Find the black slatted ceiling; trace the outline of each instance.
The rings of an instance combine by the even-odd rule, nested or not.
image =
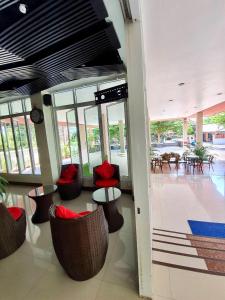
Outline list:
[[[124,69],[117,50],[120,46],[113,26],[105,21],[107,13],[102,0],[49,0],[43,1],[31,0],[27,2],[30,8],[26,15],[18,15],[18,3],[12,3],[4,9],[3,2],[0,0],[0,20],[6,20],[9,25],[5,28],[0,21],[0,90],[11,85],[12,88],[23,94],[32,94],[57,84],[71,80],[70,78],[79,79],[83,77],[96,76],[96,74],[109,74],[122,72]],[[4,0],[6,6],[10,2]],[[7,13],[10,17],[8,21],[7,17]]]

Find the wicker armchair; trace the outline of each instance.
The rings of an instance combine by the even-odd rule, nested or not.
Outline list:
[[[14,252],[22,245],[25,240],[26,226],[26,217],[25,212],[26,211],[22,210],[22,214],[20,218],[16,221],[15,221],[9,213],[6,207],[3,203],[0,203],[0,259],[4,258],[8,256]]]
[[[105,218],[102,206],[100,206],[93,212],[83,217],[76,219],[61,219],[55,217],[55,206],[50,207],[50,224],[51,228],[53,245],[59,261],[67,274],[73,279],[79,281],[84,281],[96,275],[100,271],[104,264],[108,247],[108,225]]]
[[[99,176],[95,170],[99,167],[99,165],[94,167],[93,170],[93,182],[94,186],[98,188],[105,187],[119,187],[120,185],[120,173],[119,166],[115,164],[111,164],[114,168],[114,173],[112,178],[110,179],[114,180],[118,183],[111,185],[110,182],[112,180],[102,179],[100,175]],[[97,181],[104,181],[106,182],[103,186],[99,185],[96,184]],[[109,183],[109,185],[107,185],[107,183],[108,181]]]
[[[78,171],[75,177],[73,182],[64,184],[60,184],[57,182],[58,191],[62,200],[71,200],[79,196],[81,192],[82,188],[82,187],[81,166],[78,164],[72,164],[76,166]],[[62,172],[71,164],[65,164],[67,165],[62,165],[60,177],[61,177]]]

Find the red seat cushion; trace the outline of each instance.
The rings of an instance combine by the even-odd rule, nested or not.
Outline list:
[[[61,174],[60,178],[69,179],[74,179],[75,175],[76,177],[77,171],[78,171],[76,166],[73,164],[71,164],[67,166],[61,173]]]
[[[15,207],[11,207],[7,208],[8,210],[8,211],[14,220],[16,221],[22,216],[23,210],[21,208]]]
[[[95,185],[98,187],[114,187],[118,185],[119,184],[119,180],[115,179],[103,179],[101,180],[96,180]]]
[[[74,219],[82,217],[90,213],[89,211],[85,211],[80,213],[75,212],[63,206],[56,206],[55,212],[55,216],[58,218],[65,219],[72,219],[72,218]]]
[[[101,165],[95,169],[95,171],[101,178],[105,179],[109,179],[113,177],[115,170],[113,166],[106,160],[105,160],[102,165]]]
[[[75,180],[71,179],[60,178],[57,182],[58,185],[64,185],[73,183],[74,181]]]

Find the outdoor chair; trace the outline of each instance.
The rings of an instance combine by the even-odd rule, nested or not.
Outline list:
[[[171,169],[170,162],[169,164],[170,160],[171,157],[169,153],[165,153],[161,155],[162,161],[161,160],[162,166],[163,168],[163,165],[166,165],[170,168],[168,169]]]
[[[178,170],[179,165],[180,155],[177,153],[172,152],[168,154],[170,155],[169,163],[169,167],[171,164],[175,164],[176,169]]]
[[[102,165],[95,166],[93,169],[93,183],[95,187],[100,188],[115,187],[119,187],[120,185],[120,173],[119,166],[115,164],[111,164],[106,161],[104,161]]]
[[[160,157],[153,157],[155,158],[151,158],[151,167],[155,174],[156,167],[160,167],[159,168],[163,174],[162,163],[162,158]]]
[[[58,181],[57,182],[58,191],[60,196],[62,200],[71,200],[79,196],[81,192],[82,188],[81,168],[79,164],[65,164],[67,165],[62,165],[62,167],[60,177]]]
[[[212,168],[213,172],[214,170],[213,165],[214,161],[213,163],[214,157],[213,155],[208,155],[207,159],[204,159],[203,161],[203,165],[208,165],[209,171],[212,166]]]
[[[6,208],[6,206],[2,203],[0,203],[0,259],[2,259],[8,256],[14,252],[22,245],[25,240],[26,226],[26,217],[24,209],[16,207]]]
[[[98,206],[96,210],[84,216],[79,218],[61,219],[55,216],[55,206],[53,205],[50,209],[50,222],[53,245],[58,259],[65,272],[73,279],[79,281],[84,281],[96,275],[100,271],[104,264],[108,248],[108,225],[105,218],[102,206]]]
[[[185,168],[186,170],[187,164],[187,155],[188,154],[184,153],[183,154],[180,159],[179,158],[178,164],[182,164]]]

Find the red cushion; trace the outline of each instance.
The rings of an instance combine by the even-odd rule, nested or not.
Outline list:
[[[64,185],[73,183],[74,181],[75,180],[71,179],[60,178],[57,182],[58,185]]]
[[[69,219],[73,218],[74,219],[79,218],[86,215],[90,213],[89,211],[85,211],[80,213],[77,213],[63,206],[56,206],[55,212],[55,216],[62,219]]]
[[[102,165],[101,165],[95,169],[96,173],[104,179],[109,179],[113,177],[115,169],[114,168],[107,160],[105,160]]]
[[[78,171],[76,166],[73,164],[68,165],[61,173],[61,176],[59,177],[66,179],[74,179],[75,175],[76,177],[77,171]]]
[[[81,216],[85,216],[91,213],[91,211],[82,211],[84,212],[80,212],[79,215]]]
[[[119,180],[115,179],[103,179],[101,180],[96,180],[95,185],[98,187],[113,187],[118,185],[119,184]]]
[[[8,211],[12,217],[13,219],[17,221],[22,215],[23,211],[21,208],[15,207],[10,207],[9,206]]]

